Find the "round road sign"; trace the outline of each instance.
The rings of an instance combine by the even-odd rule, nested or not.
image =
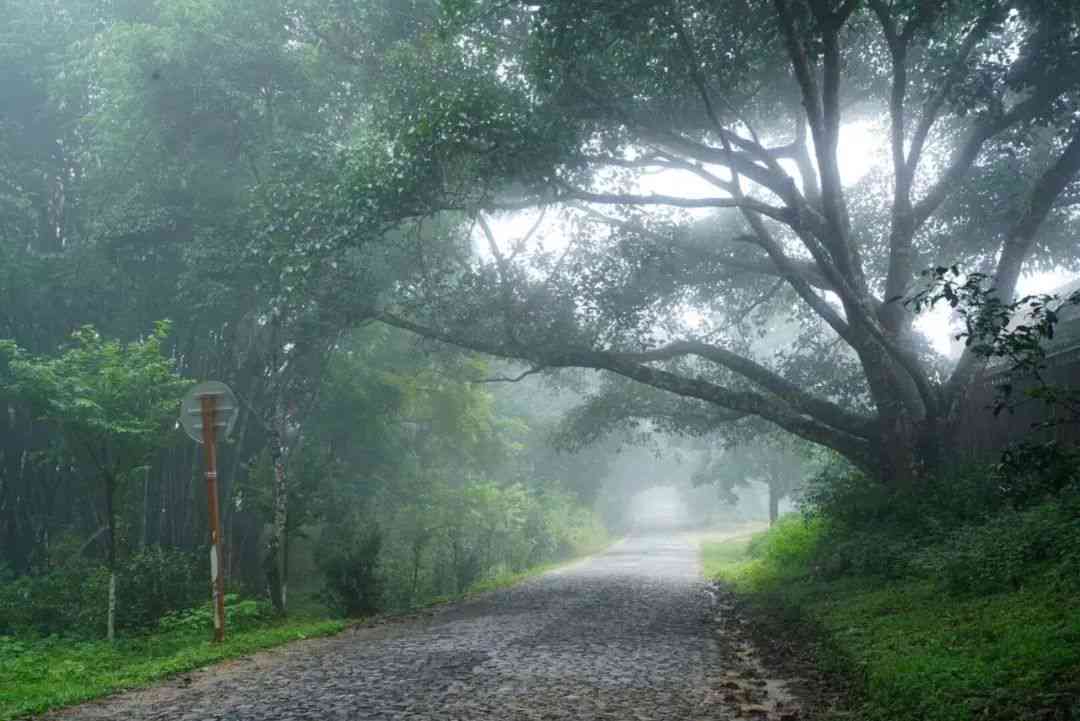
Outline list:
[[[229,437],[238,417],[238,403],[232,391],[226,384],[216,381],[207,381],[196,385],[187,393],[181,403],[180,416],[180,423],[189,437],[201,444],[203,440],[202,399],[208,396],[215,398],[215,429],[219,437]]]

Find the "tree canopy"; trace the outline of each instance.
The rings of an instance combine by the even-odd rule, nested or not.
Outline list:
[[[935,265],[982,271],[998,295],[1011,300],[1022,270],[1077,265],[1074,203],[1080,166],[1078,11],[1072,3],[701,2],[449,3],[406,44],[378,59],[391,82],[375,115],[383,175],[354,175],[355,201],[373,227],[391,218],[414,228],[419,263],[403,292],[367,311],[375,318],[438,339],[547,368],[575,366],[603,369],[716,407],[733,419],[752,415],[840,453],[875,476],[903,485],[944,463],[961,402],[986,363],[971,348],[951,367],[913,329],[916,316],[904,301],[920,290],[920,271]],[[794,318],[802,328],[797,342],[769,354],[753,350],[762,308]],[[882,157],[859,177],[846,177],[845,159],[856,153]],[[857,147],[846,140],[860,122],[881,128],[870,145]],[[536,221],[527,232],[501,233],[512,212]],[[459,219],[439,235],[420,230],[434,216]],[[400,192],[389,205],[382,194],[389,184]],[[480,259],[467,257],[470,238],[479,245]]]

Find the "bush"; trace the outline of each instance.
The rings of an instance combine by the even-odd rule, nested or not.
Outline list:
[[[108,607],[108,569],[76,558],[40,574],[21,577],[0,586],[0,632],[30,632],[44,635],[59,634],[94,637],[104,634]],[[189,608],[208,596],[208,584],[200,580],[197,563],[191,554],[165,547],[150,547],[123,561],[117,571],[117,629],[130,631],[151,628],[167,613]]]
[[[335,540],[325,545],[319,564],[324,576],[325,584],[321,595],[322,599],[328,606],[349,617],[361,616],[373,613],[380,609],[383,595],[382,581],[379,571],[379,558],[382,545],[382,534],[377,526],[364,524],[362,531],[358,523],[338,528],[334,534]]]
[[[823,519],[790,515],[782,518],[776,522],[769,532],[753,537],[748,545],[747,552],[751,558],[763,560],[778,569],[795,572],[804,571],[811,566],[817,552],[825,527]]]
[[[225,594],[224,600],[226,630],[241,630],[253,627],[264,623],[272,617],[272,608],[267,600],[242,599],[236,594]],[[164,615],[158,622],[158,626],[163,632],[204,632],[213,627],[214,617],[213,601],[210,601],[197,607]]]
[[[1080,492],[1080,449],[1065,447],[1054,442],[1042,443],[1027,442],[1016,445],[1003,453],[1001,461],[994,469],[994,476],[999,479],[997,492],[1014,508],[1021,509],[1060,496],[1074,496]]]
[[[175,549],[158,546],[153,546],[140,551],[124,561],[117,580],[117,623],[119,628],[132,629],[151,628],[167,614],[188,609],[205,600],[209,595],[209,574],[201,574],[199,564],[192,554]]]
[[[929,575],[943,580],[953,589],[1010,587],[1023,572],[1023,558],[1042,558],[1037,539],[1060,534],[1041,525],[1036,514],[1017,527],[1027,510],[1045,505],[1060,505],[1077,494],[1077,453],[1052,446],[1025,446],[1016,448],[997,465],[961,468],[945,479],[928,479],[905,490],[890,489],[857,473],[823,474],[810,482],[803,504],[809,514],[828,520],[816,567],[823,576],[870,575],[894,578]],[[965,563],[978,564],[970,572],[961,570]],[[977,574],[994,574],[979,582]]]
[[[0,633],[71,634],[88,634],[93,625],[92,613],[88,607],[89,596],[96,585],[91,580],[102,572],[99,568],[81,561],[72,561],[42,574],[23,576],[0,586]]]
[[[1064,588],[1080,589],[1080,561],[1080,525],[1074,503],[1058,501],[1021,512],[1011,511],[1000,514],[984,524],[963,526],[956,531],[946,541],[923,551],[917,555],[913,564],[927,575],[941,582],[948,591],[955,593],[987,594],[1017,590],[1036,578],[1049,575],[1054,584]]]

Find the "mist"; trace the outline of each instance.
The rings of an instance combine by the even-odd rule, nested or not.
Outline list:
[[[426,719],[886,718],[910,721],[1076,717],[1080,393],[1080,4],[1066,0],[960,3],[831,0],[612,2],[608,0],[5,0],[0,35],[0,721],[57,713],[65,718]]]

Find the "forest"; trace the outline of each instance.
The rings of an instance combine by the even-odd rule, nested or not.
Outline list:
[[[561,593],[610,604],[648,603],[649,592],[572,584],[564,574],[638,547],[645,567],[667,554],[658,537],[692,549],[694,578],[745,618],[751,642],[778,676],[813,675],[799,713],[887,719],[1071,719],[1080,710],[1080,7],[1072,0],[0,0],[0,616],[0,721],[70,705],[282,643],[507,599],[542,617],[549,601],[514,601],[516,591],[567,582]],[[212,551],[203,448],[180,429],[181,399],[202,381],[226,382],[236,397],[235,425],[218,439],[220,557]],[[227,642],[212,644],[211,574],[223,575]],[[446,718],[524,718],[493,706],[483,713],[446,707]],[[664,569],[676,612],[684,612],[676,560]],[[621,696],[623,718],[657,717]],[[796,718],[774,697],[763,718]]]

